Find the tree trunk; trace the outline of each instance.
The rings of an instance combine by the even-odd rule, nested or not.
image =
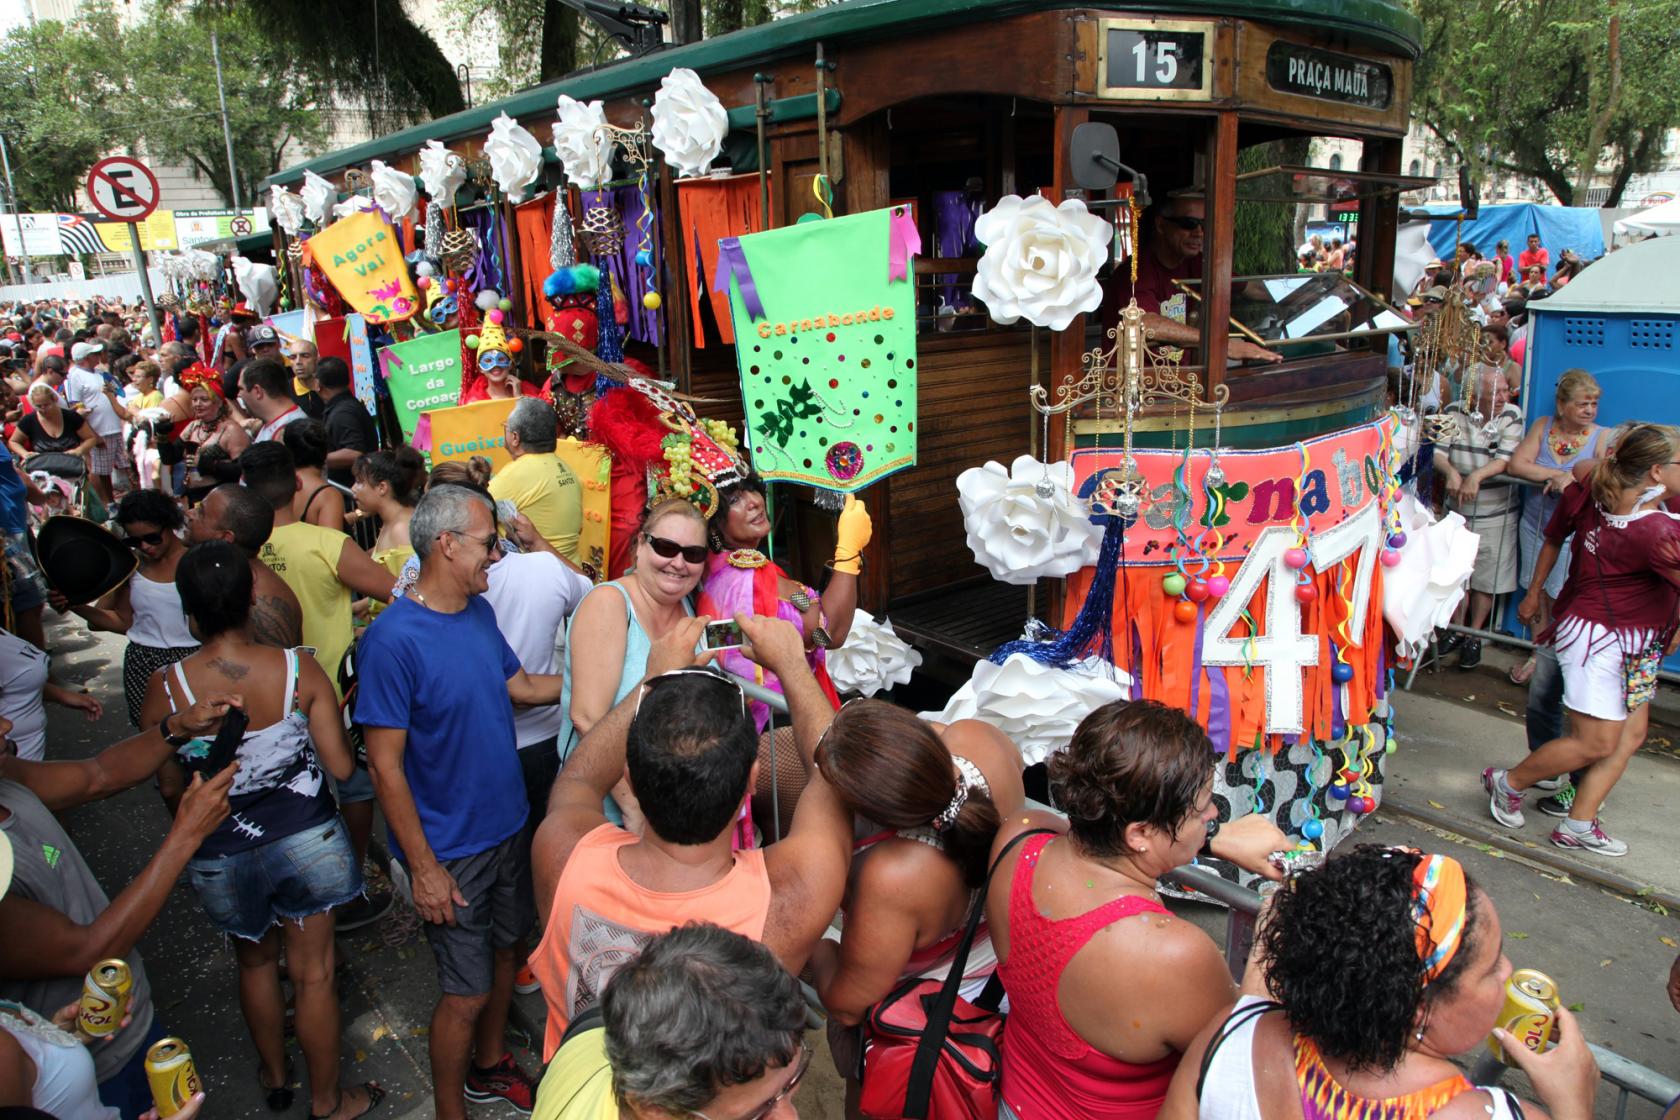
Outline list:
[[[577,69],[578,12],[556,0],[544,0],[538,82],[546,82],[563,77]]]
[[[743,0],[710,0],[706,5],[710,16],[709,35],[716,36],[742,29],[744,19]]]
[[[700,0],[670,0],[670,10],[674,43],[682,44],[700,41],[703,35],[702,8]]]
[[[1589,77],[1589,130],[1582,149],[1577,153],[1574,196],[1584,202],[1591,187],[1608,134],[1611,121],[1620,105],[1623,83],[1620,35],[1620,16],[1617,8],[1619,0],[1608,0],[1608,38],[1605,62],[1608,72],[1603,90]],[[1594,57],[1590,45],[1587,57]]]

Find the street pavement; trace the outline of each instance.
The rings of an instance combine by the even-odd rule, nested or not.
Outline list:
[[[1499,706],[1511,707],[1511,685],[1450,673],[1419,677],[1416,692],[1398,695],[1400,750],[1391,757],[1384,807],[1360,827],[1359,839],[1449,851],[1489,890],[1501,912],[1509,955],[1518,967],[1536,967],[1556,978],[1592,1040],[1671,1077],[1680,1077],[1680,1015],[1669,1005],[1663,986],[1680,938],[1680,922],[1657,899],[1680,894],[1680,875],[1666,831],[1680,786],[1680,760],[1657,750],[1639,757],[1613,795],[1605,818],[1635,849],[1627,859],[1590,862],[1547,845],[1536,812],[1526,833],[1508,834],[1490,822],[1475,779],[1482,766],[1521,754],[1521,724]],[[431,958],[414,913],[399,901],[383,922],[339,937],[345,1082],[378,1081],[391,1093],[377,1117],[432,1117],[426,1034],[436,990]],[[234,956],[206,921],[190,888],[182,883],[141,943],[163,1022],[190,1044],[217,1117],[268,1117],[238,1003]],[[128,735],[119,681],[123,638],[89,633],[77,621],[48,623],[55,680],[91,688],[107,709],[98,723],[49,706],[49,758],[83,758]],[[67,827],[113,895],[142,868],[167,828],[168,818],[154,790],[147,785],[65,815]],[[819,1029],[808,1037],[819,1053],[796,1101],[805,1120],[841,1120],[843,1091]],[[541,1039],[542,1000],[537,994],[517,999],[514,1024]],[[1223,941],[1225,912],[1191,902],[1173,906]],[[470,1107],[474,1118],[515,1117],[511,1107],[497,1104]],[[290,1115],[305,1116],[308,1101],[298,1057],[298,1098]],[[1635,1101],[1628,1114],[1634,1120],[1658,1116],[1660,1109]],[[538,1071],[539,1057],[522,1048],[515,1051],[526,1070]],[[1600,1093],[1598,1116],[1614,1117],[1614,1097]],[[1648,882],[1662,894],[1638,897],[1633,891]],[[1616,875],[1635,887],[1618,891]]]

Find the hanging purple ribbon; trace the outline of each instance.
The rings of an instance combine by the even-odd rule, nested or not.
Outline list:
[[[752,321],[767,317],[738,237],[731,237],[718,240],[719,250],[718,263],[714,272],[713,291],[728,292],[730,287],[730,278],[734,278],[739,289],[743,306]]]

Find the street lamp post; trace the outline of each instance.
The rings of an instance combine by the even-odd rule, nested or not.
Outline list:
[[[239,187],[227,107],[219,49],[219,40],[217,32],[212,28],[211,39],[221,118],[229,170],[231,191],[230,202],[237,215],[240,210]]]

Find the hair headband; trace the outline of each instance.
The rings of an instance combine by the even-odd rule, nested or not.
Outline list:
[[[947,831],[955,822],[967,800],[970,790],[975,788],[986,790],[988,786],[983,775],[976,765],[965,757],[953,755],[952,759],[959,772],[960,778],[956,791],[950,803],[932,822],[932,827],[939,832]]]
[[[1425,986],[1437,979],[1450,963],[1461,944],[1467,909],[1467,886],[1462,865],[1454,859],[1440,855],[1422,856],[1413,871],[1412,894],[1412,917],[1415,925],[1417,950]]]

